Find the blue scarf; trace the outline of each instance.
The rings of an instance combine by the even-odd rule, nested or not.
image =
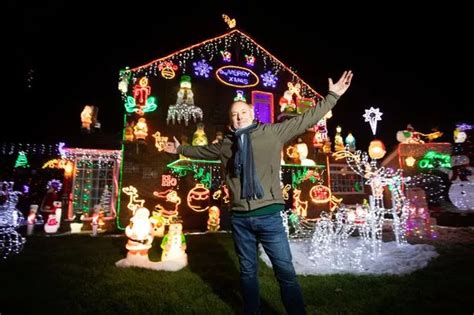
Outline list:
[[[256,174],[255,164],[254,160],[250,134],[250,132],[259,126],[255,123],[245,128],[238,129],[234,132],[238,146],[234,161],[234,166],[236,174],[240,175],[242,187],[241,188],[241,198],[246,200],[255,199],[262,199],[264,195],[264,192],[260,182]]]

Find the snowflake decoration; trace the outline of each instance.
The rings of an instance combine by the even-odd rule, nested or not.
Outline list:
[[[365,118],[365,122],[369,122],[373,133],[375,136],[377,125],[377,121],[380,121],[381,119],[382,114],[384,114],[379,111],[379,108],[375,108],[371,107],[371,108],[367,110],[366,108],[365,113],[363,116]]]
[[[261,74],[262,81],[264,86],[267,87],[271,87],[275,88],[278,79],[271,71],[267,71],[266,73]]]
[[[209,72],[214,68],[208,64],[203,58],[202,60],[197,62],[193,62],[194,70],[195,75],[207,78],[209,77]]]

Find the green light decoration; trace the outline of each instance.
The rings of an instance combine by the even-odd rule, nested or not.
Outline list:
[[[194,178],[200,182],[202,184],[208,189],[211,187],[211,172],[204,172],[204,168],[198,168],[197,171],[195,169],[195,173]]]
[[[294,173],[292,175],[292,186],[294,189],[298,187],[301,183],[308,179],[313,183],[319,182],[320,180],[320,175],[315,169],[311,174],[307,168],[303,168],[302,170],[298,170]]]
[[[28,160],[24,151],[20,151],[16,160],[15,165],[14,167],[16,168],[20,167],[25,168],[29,167]]]
[[[197,172],[195,164],[218,164],[222,163],[218,160],[203,160],[183,159],[179,159],[169,164],[168,163],[167,167],[170,168],[175,175],[182,177],[188,174],[188,172]]]
[[[127,96],[127,98],[125,104],[125,108],[128,113],[140,112],[147,113],[156,110],[157,106],[155,97],[148,97],[145,106],[142,108],[137,107],[135,99],[131,96]]]
[[[445,154],[434,151],[429,151],[424,154],[424,155],[422,159],[418,162],[418,166],[422,169],[447,168],[451,168],[451,157],[449,154]]]

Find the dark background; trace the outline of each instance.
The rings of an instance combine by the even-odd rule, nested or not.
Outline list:
[[[124,109],[117,86],[119,70],[127,66],[136,67],[190,45],[226,32],[226,26],[221,17],[222,12],[237,20],[237,26],[279,59],[292,68],[319,93],[326,95],[328,76],[337,79],[344,69],[353,69],[355,76],[351,88],[333,112],[334,116],[328,123],[329,134],[333,138],[337,124],[342,124],[344,137],[350,129],[358,141],[358,146],[365,150],[368,143],[373,137],[368,123],[364,122],[363,111],[371,106],[381,108],[383,120],[378,124],[377,135],[390,147],[396,144],[395,133],[410,123],[419,131],[427,133],[436,126],[446,134],[441,140],[452,142],[452,132],[457,122],[473,123],[472,85],[474,76],[472,39],[474,2],[411,3],[407,1],[365,3],[354,1],[345,3],[340,1],[284,2],[277,5],[270,1],[183,1],[175,2],[149,1],[101,4],[97,1],[8,1],[4,21],[4,80],[0,140],[33,142],[66,141],[80,137],[80,114],[85,104],[98,106],[102,133],[121,138]],[[15,122],[15,127],[6,126],[8,121]]]

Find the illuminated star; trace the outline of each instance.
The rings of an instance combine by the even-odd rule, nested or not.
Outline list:
[[[371,107],[371,108],[367,110],[366,108],[365,113],[363,116],[365,118],[365,122],[369,122],[373,133],[375,136],[377,125],[377,121],[380,121],[381,119],[382,114],[384,114],[379,111],[379,108],[375,108]]]

